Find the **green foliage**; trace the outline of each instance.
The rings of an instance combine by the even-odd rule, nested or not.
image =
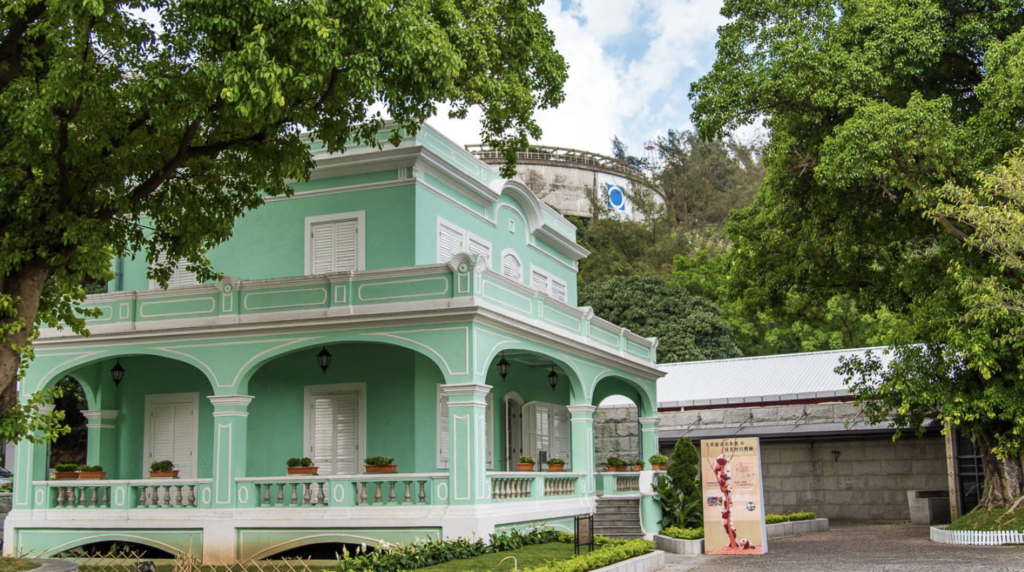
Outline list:
[[[364,464],[370,466],[389,466],[393,464],[394,460],[395,459],[391,457],[376,456],[372,457],[368,457],[364,459]]]
[[[768,514],[765,516],[766,524],[777,524],[786,522],[790,521],[786,515],[772,514]]]
[[[1006,507],[998,507],[991,509],[986,509],[982,507],[976,507],[975,509],[959,518],[947,527],[948,530],[969,530],[990,531],[1001,530],[1005,531],[1012,530],[1024,532],[1024,508],[1018,508],[1012,512]]]
[[[611,278],[588,284],[579,290],[579,305],[592,307],[598,316],[643,336],[659,338],[658,361],[662,363],[737,357],[740,353],[732,338],[731,327],[720,317],[718,308],[704,298],[695,297],[657,277],[628,276]]]
[[[551,561],[570,559],[574,556],[574,550],[572,546],[556,542],[531,546],[526,546],[520,549],[508,552],[490,553],[463,560],[455,560],[425,568],[418,569],[422,572],[464,572],[469,570],[476,571],[512,571],[514,567],[520,570],[527,570]]]
[[[64,412],[64,424],[69,429],[67,433],[59,436],[50,447],[50,463],[73,462],[81,464],[86,461],[88,431],[86,418],[80,412],[89,408],[82,386],[72,377],[63,377],[55,386],[61,391],[61,396],[54,399],[54,408]]]
[[[607,546],[593,552],[575,557],[569,560],[554,562],[531,569],[534,572],[586,572],[600,568],[638,556],[642,555],[652,550],[654,546],[652,542],[644,540],[631,540],[617,546]]]
[[[667,467],[667,478],[661,478],[655,488],[659,501],[662,506],[662,518],[660,522],[663,527],[699,527],[703,520],[702,492],[699,483],[699,470],[700,456],[690,438],[679,438],[675,444],[671,460]]]
[[[1009,154],[1024,138],[1024,17],[1017,2],[998,1],[986,5],[948,1],[823,3],[726,0],[716,60],[711,71],[692,86],[693,118],[701,136],[709,139],[763,118],[772,136],[765,150],[766,177],[753,205],[732,215],[727,227],[733,249],[720,261],[712,257],[677,265],[676,281],[690,292],[715,291],[712,301],[734,300],[722,313],[736,326],[739,345],[752,354],[784,347],[799,350],[879,344],[894,348],[892,365],[883,367],[866,359],[843,370],[865,403],[882,398],[867,416],[871,423],[887,423],[893,411],[904,421],[919,422],[929,418],[959,424],[980,446],[988,486],[982,505],[1008,505],[1024,493],[1019,476],[1024,459],[1021,432],[1024,427],[1024,315],[1004,305],[1024,289],[1024,275],[1005,257],[1019,252],[1021,228],[1013,187],[1019,161]],[[922,343],[929,349],[914,351],[903,348]]]
[[[817,518],[815,512],[794,512],[796,513],[780,514],[766,514],[765,517],[766,524],[776,524],[788,522],[794,522],[806,520],[813,520]]]
[[[82,465],[78,467],[78,472],[103,472],[104,470],[102,466],[98,465],[86,465]]]
[[[531,464],[535,464],[536,462],[534,458],[529,456],[520,456],[519,459],[518,463]]]
[[[688,540],[698,540],[704,538],[704,527],[688,528],[668,527],[661,530],[659,534],[672,538]]]
[[[397,570],[411,570],[439,564],[450,561],[476,557],[484,554],[516,550],[529,546],[559,541],[559,533],[552,528],[542,527],[523,533],[515,529],[505,534],[491,535],[489,546],[481,539],[472,540],[461,538],[449,541],[438,540],[422,541],[407,545],[399,544],[385,545],[369,551],[363,545],[353,557],[346,551],[336,567],[337,572],[389,572]]]
[[[618,457],[612,456],[607,459],[607,465],[610,467],[625,467],[629,464],[624,460]]]
[[[648,460],[653,465],[666,465],[668,462],[668,457],[664,455],[660,454],[656,454],[651,456]]]
[[[630,464],[633,466],[637,466],[642,468],[645,467],[645,461],[641,459],[636,459]]]
[[[59,463],[55,465],[54,470],[57,472],[75,472],[79,470],[79,465],[75,463]]]
[[[679,438],[674,447],[671,460],[667,468],[667,475],[671,480],[674,488],[679,489],[686,497],[699,499],[702,495],[699,484],[700,456],[692,441],[687,437]]]
[[[303,467],[310,467],[314,465],[311,459],[307,457],[302,458],[289,458],[286,462],[286,466],[290,468]]]
[[[556,458],[552,457],[554,458],[551,458],[547,459],[546,464],[550,466],[551,465],[564,465],[565,463],[564,459]]]
[[[157,0],[145,4],[72,0],[10,1],[0,13],[5,57],[0,84],[0,391],[3,411],[13,404],[15,381],[25,374],[39,325],[64,326],[84,335],[86,313],[76,312],[86,293],[82,283],[110,281],[113,256],[145,256],[155,280],[163,286],[180,260],[204,282],[217,276],[204,254],[231,236],[234,220],[272,197],[292,194],[286,180],[308,180],[313,166],[312,151],[342,152],[356,145],[379,147],[413,133],[445,103],[452,117],[464,118],[474,106],[482,109],[482,142],[504,152],[506,177],[515,174],[516,153],[542,134],[533,113],[560,104],[568,71],[537,0],[440,3],[324,0],[316,2],[237,2],[213,0],[196,4]],[[33,431],[22,428],[28,421],[20,413],[0,422],[2,440],[15,440]],[[147,22],[142,12],[160,17],[157,26]],[[378,140],[378,131],[389,129],[388,141]],[[155,265],[162,252],[168,263]]]
[[[164,460],[155,462],[150,465],[150,471],[155,472],[163,472],[172,471],[174,468],[174,464],[169,460]]]

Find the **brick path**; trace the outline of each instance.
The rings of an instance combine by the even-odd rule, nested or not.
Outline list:
[[[1024,570],[1024,547],[965,547],[937,544],[928,540],[928,527],[906,524],[849,524],[835,526],[827,533],[772,540],[769,546],[769,554],[762,557],[713,557],[705,556],[697,558],[668,555],[667,565],[661,572],[786,572],[825,571],[862,572],[943,571],[964,572],[1012,571],[1017,572]]]

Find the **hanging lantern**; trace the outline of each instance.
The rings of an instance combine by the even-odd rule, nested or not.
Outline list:
[[[118,387],[124,376],[125,370],[121,365],[120,366],[119,357],[115,365],[111,370],[111,377],[116,387]]]
[[[324,345],[321,350],[317,355],[317,361],[319,366],[324,374],[325,374],[331,362],[332,355],[327,349]]]
[[[497,367],[498,371],[504,381],[510,370],[510,363],[506,360],[504,356],[504,352],[502,352],[501,360],[497,363]]]
[[[557,385],[559,376],[556,372],[552,362],[550,374],[548,374],[549,384],[552,390],[554,391]]]

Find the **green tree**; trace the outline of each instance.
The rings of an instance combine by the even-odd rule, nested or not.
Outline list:
[[[179,259],[203,281],[216,277],[203,254],[230,236],[234,220],[262,203],[265,197],[290,194],[287,179],[306,180],[314,165],[309,144],[338,153],[355,144],[383,146],[376,134],[391,124],[390,143],[415,130],[444,102],[452,107],[451,115],[463,118],[471,105],[483,108],[483,141],[506,152],[505,174],[514,174],[516,151],[542,134],[533,117],[535,110],[559,104],[567,71],[537,0],[435,1],[312,0],[305,2],[212,0],[207,2],[96,0],[9,0],[0,13],[0,413],[15,404],[15,382],[28,366],[38,325],[64,325],[85,334],[83,317],[74,310],[84,297],[83,283],[110,280],[111,258],[142,252],[153,265],[162,251],[171,262],[152,269],[152,277],[164,285]],[[142,10],[159,20],[156,25],[144,20]]]
[[[596,315],[645,337],[656,337],[660,340],[657,351],[658,363],[664,363],[737,357],[741,354],[732,339],[730,326],[720,317],[718,308],[704,298],[695,297],[657,277],[647,276],[630,276],[626,277],[613,277],[590,283],[579,290],[579,305],[592,307]]]
[[[702,494],[699,480],[700,470],[700,456],[692,441],[688,438],[684,437],[676,441],[667,470],[667,472],[675,488],[683,492],[687,498],[699,498]]]
[[[982,448],[987,486],[983,506],[1007,505],[1024,493],[1024,450],[1020,436],[1024,430],[1024,336],[1018,335],[1024,316],[1015,312],[974,313],[975,303],[964,286],[996,282],[1011,291],[1021,291],[1021,273],[968,246],[976,230],[968,217],[940,208],[946,190],[970,187],[980,174],[995,169],[1024,136],[1024,11],[1018,1],[968,3],[937,0],[906,2],[863,0],[836,2],[729,0],[724,4],[717,58],[712,70],[692,86],[693,118],[702,137],[711,138],[762,118],[772,137],[765,150],[766,177],[753,205],[731,218],[727,229],[734,248],[723,275],[732,297],[753,293],[753,309],[785,327],[792,301],[809,310],[809,326],[822,322],[830,300],[848,301],[855,339],[871,339],[894,348],[894,362],[884,369],[865,359],[845,371],[865,404],[884,395],[869,411],[871,421],[880,422],[892,414],[913,426],[929,416],[960,426]]]
[[[689,438],[684,437],[677,440],[667,470],[669,480],[659,483],[657,491],[663,510],[664,516],[661,523],[663,527],[673,526],[690,527],[700,526],[703,520],[702,505],[703,493],[699,482],[700,466],[700,456],[695,446]]]

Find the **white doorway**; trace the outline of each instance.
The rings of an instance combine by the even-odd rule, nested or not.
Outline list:
[[[318,468],[321,475],[344,475],[361,473],[363,465],[362,453],[365,449],[365,385],[360,383],[309,386],[305,387],[304,444],[305,456],[309,457]]]
[[[521,397],[516,392],[509,392],[504,398],[505,438],[505,471],[512,471],[523,453],[522,436],[522,410],[523,402]]]
[[[157,394],[147,395],[145,399],[144,459],[143,476],[148,479],[150,463],[169,460],[179,472],[179,478],[186,479],[196,478],[198,439],[198,413],[199,395],[196,391],[189,393]]]

